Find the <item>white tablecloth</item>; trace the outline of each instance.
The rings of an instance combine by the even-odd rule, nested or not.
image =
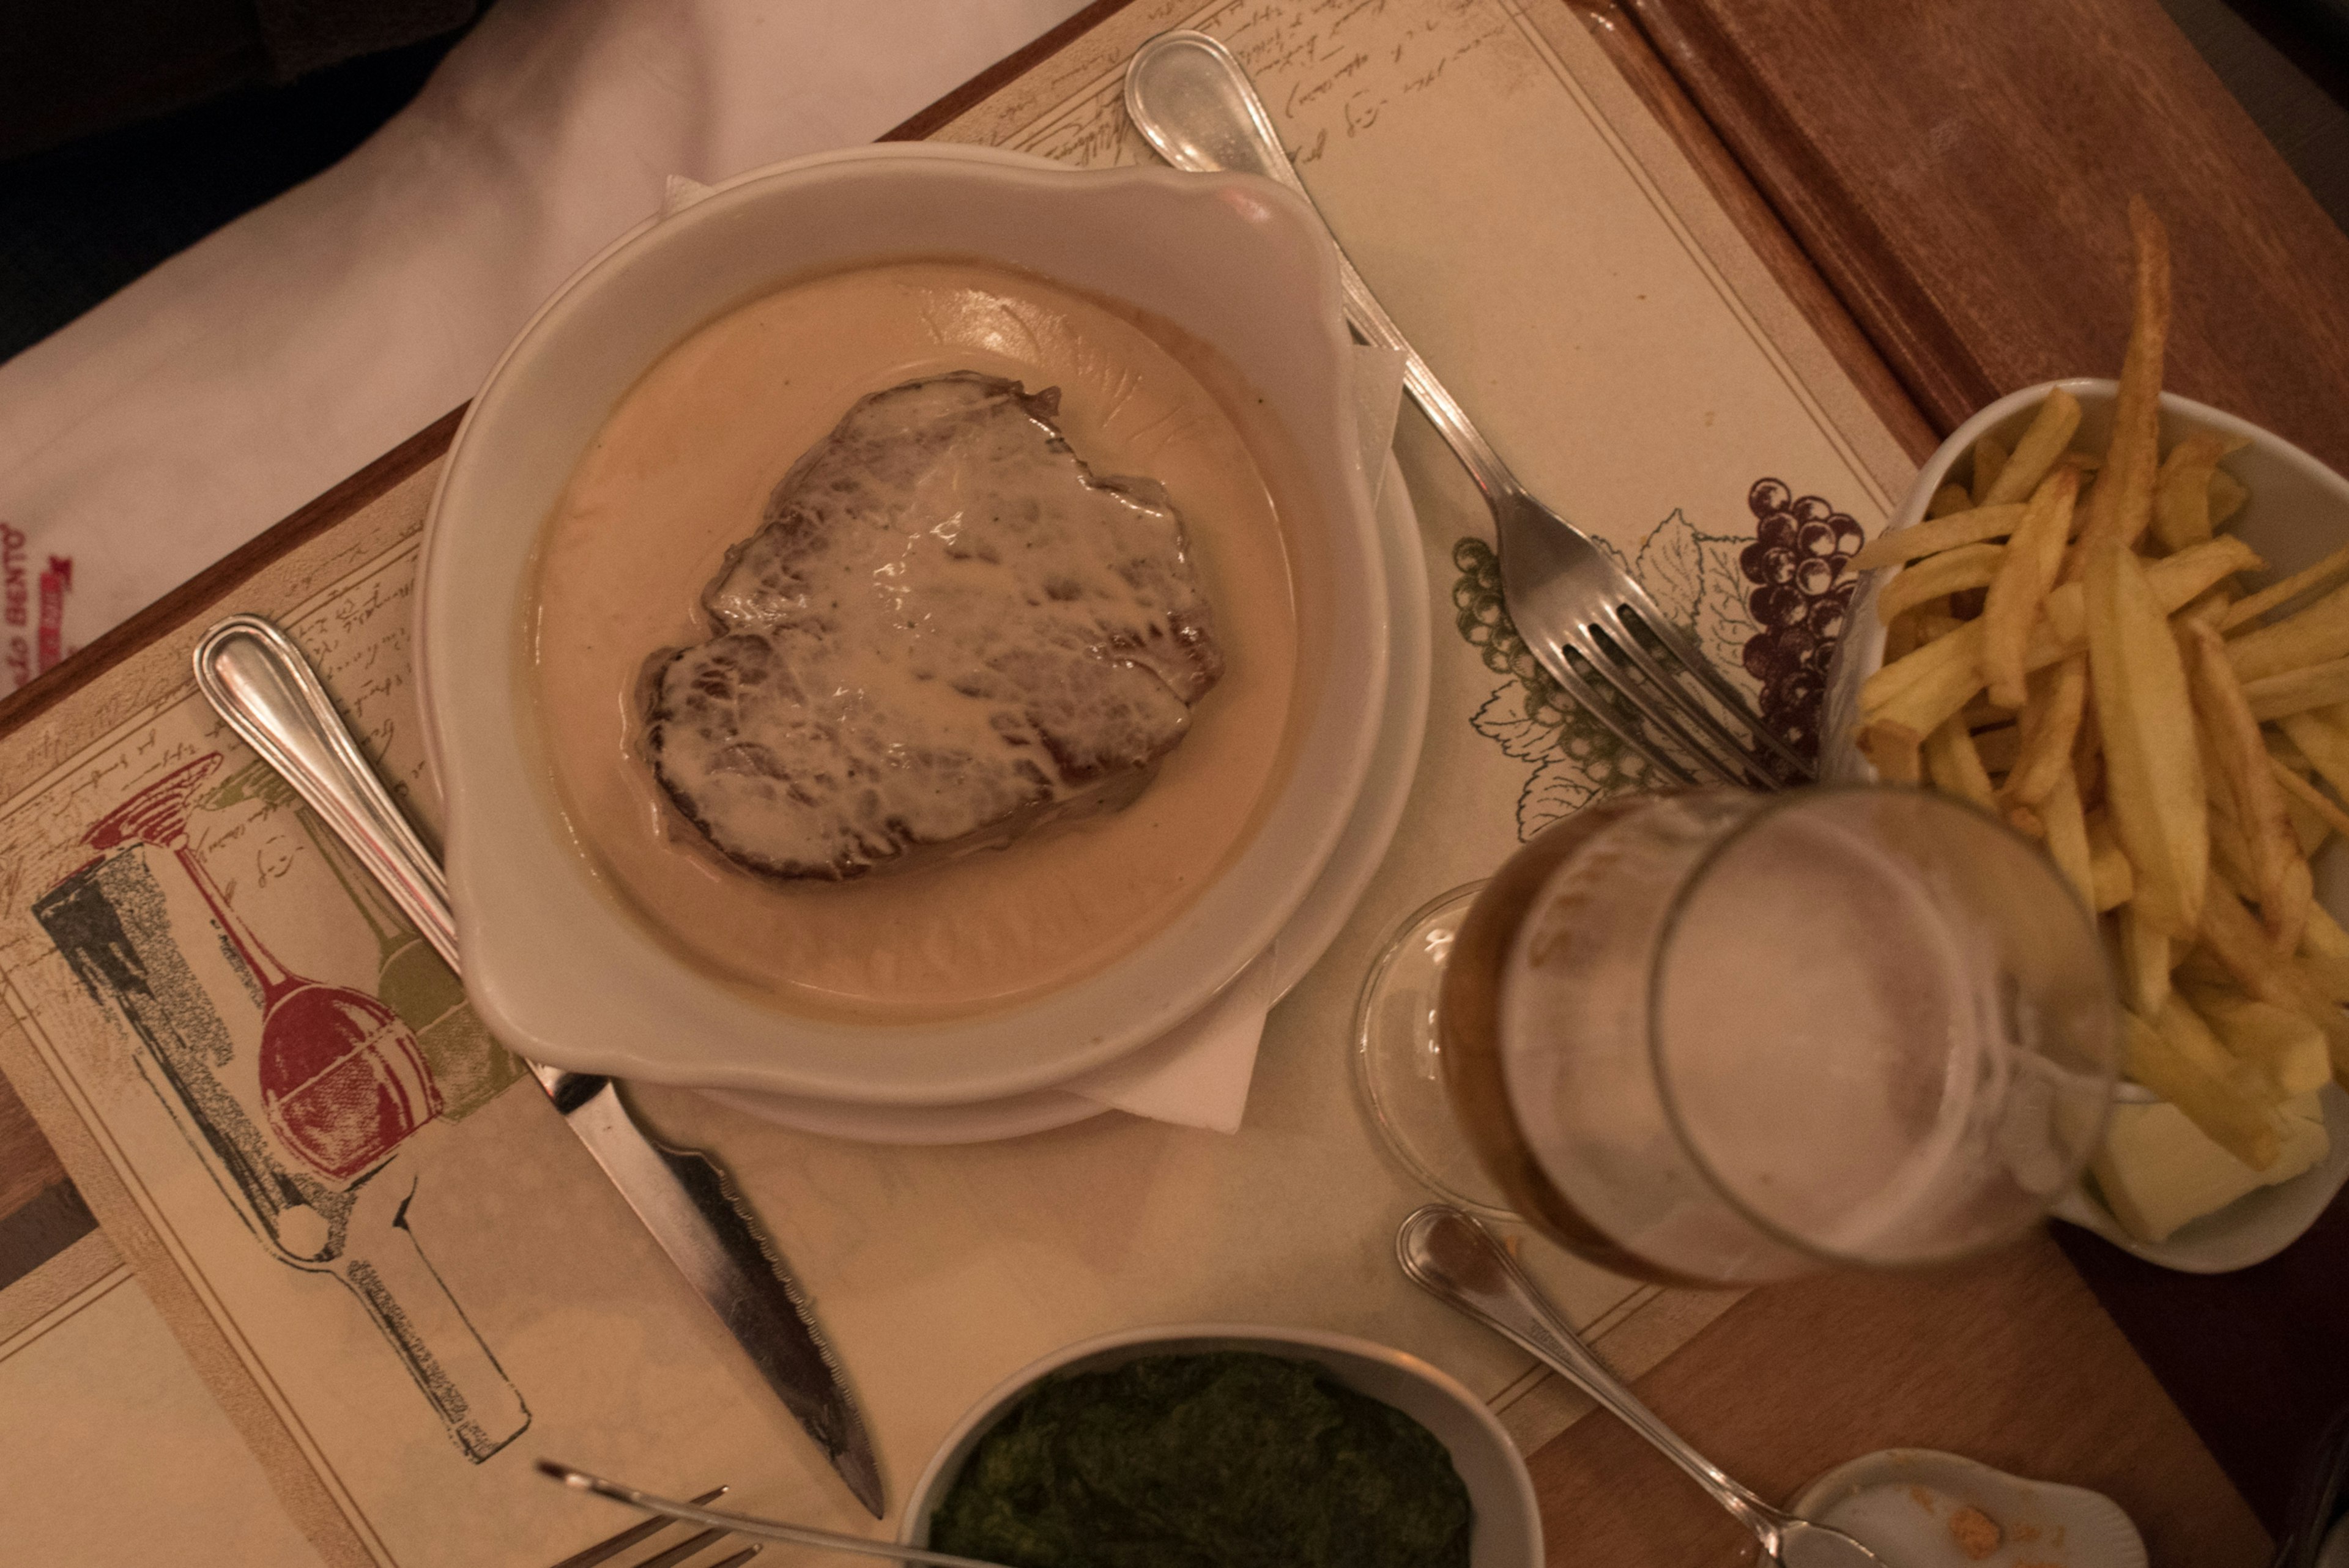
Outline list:
[[[659,208],[667,175],[714,181],[765,163],[872,139],[1076,11],[1081,0],[502,0],[449,56],[416,101],[344,161],[184,252],[65,329],[0,366],[0,695],[12,689],[469,397],[538,302],[605,242]]]

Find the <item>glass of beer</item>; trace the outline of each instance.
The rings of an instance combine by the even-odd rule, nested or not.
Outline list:
[[[1423,909],[1374,970],[1357,1017],[1361,1079],[1373,1118],[1407,1166],[1444,1195],[1487,1212],[1513,1212],[1589,1262],[1660,1283],[1727,1286],[1765,1283],[1831,1267],[1923,1265],[1961,1258],[2015,1238],[2074,1183],[2100,1138],[2119,1053],[2118,1005],[2094,918],[2037,846],[1975,808],[1918,789],[1825,788],[1767,795],[1713,789],[1601,802],[1527,841],[1489,882]]]

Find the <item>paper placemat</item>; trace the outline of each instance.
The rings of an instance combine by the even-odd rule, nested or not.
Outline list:
[[[512,1075],[391,914],[191,694],[185,662],[197,628],[231,608],[276,614],[312,652],[419,819],[439,821],[407,679],[415,542],[438,465],[418,473],[0,743],[0,1060],[307,1542],[328,1563],[545,1564],[624,1522],[528,1473],[548,1453],[676,1492],[730,1482],[742,1506],[838,1527],[871,1529],[533,1088]],[[1137,155],[1116,109],[1117,72],[1134,42],[1168,25],[1206,26],[1249,64],[1358,264],[1534,489],[1619,550],[1726,666],[1743,667],[1756,634],[1740,561],[1764,507],[1846,513],[1872,532],[1909,467],[1665,139],[1560,7],[1459,0],[1177,5],[1143,0],[947,129],[1092,164]],[[1112,1116],[1011,1143],[939,1149],[872,1148],[781,1131],[677,1089],[636,1096],[658,1129],[726,1160],[810,1287],[874,1427],[893,1501],[963,1408],[1018,1365],[1079,1336],[1152,1321],[1257,1320],[1350,1331],[1425,1356],[1485,1394],[1529,1451],[1582,1408],[1521,1357],[1406,1287],[1391,1263],[1393,1225],[1423,1198],[1381,1156],[1356,1109],[1347,1055],[1355,989],[1390,930],[1426,897],[1489,872],[1523,836],[1638,775],[1609,740],[1558,702],[1500,617],[1489,529],[1466,480],[1413,415],[1398,449],[1422,521],[1437,649],[1427,748],[1396,847],[1330,953],[1270,1017],[1242,1130],[1231,1137]],[[257,1109],[273,999],[298,979],[347,989],[410,1018],[449,1092],[445,1109],[403,1140],[353,1143],[347,1180],[298,1179],[281,1140],[336,1132],[275,1126]],[[1528,1241],[1527,1263],[1623,1370],[1636,1374],[1688,1339],[1728,1298],[1637,1286]],[[413,1295],[431,1366],[384,1329],[354,1262]],[[1752,661],[1782,684],[1798,677],[1778,637]],[[0,1471],[0,1510],[37,1501]],[[430,1367],[464,1386],[459,1413]],[[42,1415],[0,1401],[0,1425]]]

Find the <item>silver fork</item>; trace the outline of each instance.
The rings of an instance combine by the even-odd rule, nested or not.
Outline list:
[[[1670,622],[1640,584],[1601,548],[1526,490],[1382,309],[1340,248],[1338,263],[1348,321],[1363,342],[1402,354],[1405,387],[1476,482],[1495,519],[1504,599],[1518,634],[1560,688],[1671,782],[1693,785],[1705,777],[1733,784],[1771,788],[1814,776],[1813,767],[1755,715],[1740,694]],[[1311,202],[1258,96],[1239,64],[1219,42],[1202,33],[1177,30],[1154,37],[1136,51],[1126,75],[1125,101],[1130,119],[1166,161],[1187,170],[1247,172],[1274,179]]]
[[[785,1522],[711,1511],[705,1506],[716,1493],[688,1501],[660,1497],[554,1460],[540,1459],[534,1468],[568,1487],[616,1501],[657,1516],[624,1535],[633,1542],[673,1521],[709,1526],[698,1542],[729,1532],[833,1552],[942,1568],[1004,1568],[1003,1564],[914,1546],[838,1533]],[[586,1568],[586,1563],[602,1560],[582,1556],[556,1564],[554,1568]],[[728,1568],[740,1558],[710,1568]],[[637,1568],[657,1568],[653,1563]]]
[[[596,1568],[667,1529],[677,1521],[665,1517],[655,1517],[632,1526],[554,1564],[553,1568]],[[704,1530],[639,1562],[630,1564],[628,1568],[678,1568],[706,1548],[719,1543],[729,1532],[724,1529],[712,1528]],[[754,1543],[722,1559],[694,1566],[698,1568],[740,1568],[762,1550],[761,1544]],[[730,1490],[722,1485],[692,1500],[693,1506],[703,1507],[719,1499]]]

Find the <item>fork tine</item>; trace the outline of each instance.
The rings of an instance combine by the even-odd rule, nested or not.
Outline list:
[[[1602,628],[1611,647],[1680,710],[1682,717],[1700,728],[1714,746],[1736,759],[1744,781],[1766,789],[1782,787],[1781,772],[1756,742],[1764,739],[1783,753],[1799,779],[1810,776],[1798,756],[1747,712],[1742,701],[1730,707],[1748,727],[1757,740],[1749,742],[1723,723],[1702,698],[1691,691],[1642,640],[1642,634],[1654,631],[1654,622],[1630,604],[1607,605]],[[1703,659],[1677,637],[1661,647],[1664,655],[1695,676],[1709,677],[1702,685],[1725,684]]]
[[[1568,660],[1567,647],[1546,637],[1526,637],[1526,645],[1562,691],[1626,745],[1678,784],[1693,785],[1699,780],[1680,761],[1656,744],[1612,702],[1593,687]],[[1604,682],[1604,672],[1594,663],[1591,673]],[[1609,682],[1609,690],[1618,689]],[[1581,654],[1587,664],[1589,655]]]
[[[753,1543],[742,1551],[710,1565],[709,1568],[740,1568],[763,1549],[760,1543]]]
[[[553,1568],[593,1568],[667,1528],[673,1522],[656,1517],[629,1527],[603,1542],[589,1547],[554,1564]],[[720,1486],[693,1500],[696,1506],[705,1506],[725,1495],[729,1488]]]
[[[1571,624],[1565,643],[1591,665],[1598,679],[1626,700],[1645,720],[1671,739],[1700,766],[1725,783],[1743,786],[1749,782],[1743,769],[1733,767],[1702,743],[1675,715],[1685,696],[1677,693],[1667,702],[1650,696],[1645,682],[1626,678],[1622,662],[1612,654],[1604,628],[1578,617]]]
[[[1651,690],[1671,708],[1676,738],[1698,749],[1702,761],[1733,783],[1752,783],[1768,779],[1745,743],[1726,727],[1705,704],[1681,686],[1669,668],[1644,645],[1634,628],[1639,624],[1635,611],[1626,614],[1624,607],[1610,605],[1603,607],[1597,633],[1619,672],[1627,663],[1644,680],[1635,688],[1627,678],[1626,688]],[[1692,726],[1703,737],[1689,732]]]
[[[726,1532],[722,1529],[712,1528],[705,1530],[673,1547],[638,1564],[636,1568],[674,1568],[724,1535]]]
[[[1753,738],[1806,779],[1816,776],[1816,768],[1758,716],[1744,697],[1702,653],[1688,645],[1678,630],[1651,604],[1635,601],[1617,608],[1619,615],[1628,613],[1635,631],[1644,631],[1654,637],[1673,658],[1747,728]],[[1740,748],[1752,761],[1764,760],[1753,746]]]

